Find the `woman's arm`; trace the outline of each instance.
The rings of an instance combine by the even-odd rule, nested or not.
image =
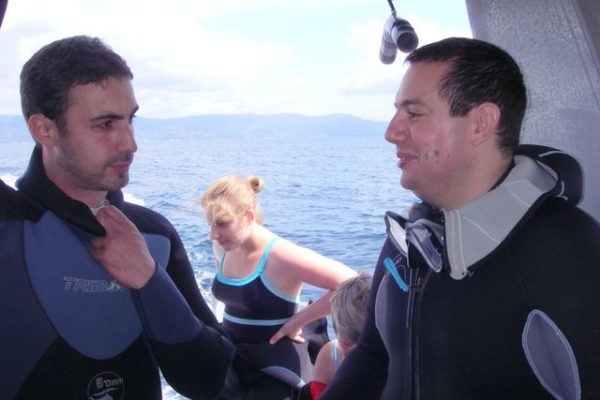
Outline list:
[[[310,304],[295,314],[270,338],[269,342],[273,344],[286,335],[292,340],[299,343],[303,343],[305,341],[301,334],[302,327],[308,323],[330,314],[331,310],[330,298],[334,291],[330,290],[324,295],[316,301]]]
[[[277,245],[272,254],[273,259],[269,269],[268,276],[269,280],[281,290],[288,293],[298,292],[303,283],[328,290],[323,296],[303,309],[288,320],[276,334],[269,340],[273,344],[283,337],[287,336],[296,341],[303,342],[299,332],[305,324],[328,315],[331,311],[330,297],[339,284],[347,279],[357,275],[355,271],[340,262],[324,256],[314,251],[283,240]]]

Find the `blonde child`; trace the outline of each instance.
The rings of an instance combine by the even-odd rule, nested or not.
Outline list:
[[[364,321],[368,299],[371,287],[371,276],[363,273],[341,283],[331,297],[333,325],[337,338],[324,345],[318,354],[313,373],[313,380],[308,384],[312,400],[317,399],[332,379],[337,369],[349,352],[356,346]]]

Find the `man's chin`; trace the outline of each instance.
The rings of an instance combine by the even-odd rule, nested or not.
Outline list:
[[[121,189],[127,185],[129,181],[129,177],[128,174],[123,174],[110,180],[110,182],[104,182],[103,186],[102,184],[101,186],[101,190],[108,191],[116,191]]]
[[[404,189],[412,191],[414,188],[414,182],[405,174],[403,174],[400,179],[400,184]]]

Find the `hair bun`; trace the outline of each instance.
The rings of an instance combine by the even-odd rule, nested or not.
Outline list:
[[[263,185],[263,181],[260,177],[256,176],[251,176],[246,178],[252,189],[255,193],[259,193],[262,189],[264,184]]]

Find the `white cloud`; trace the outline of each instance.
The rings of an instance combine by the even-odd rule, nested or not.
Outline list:
[[[369,115],[373,118],[386,120],[391,114],[392,110],[393,98],[406,69],[402,62],[406,54],[399,52],[394,63],[387,65],[380,62],[379,53],[383,28],[385,21],[371,20],[362,25],[351,27],[350,43],[357,53],[362,54],[362,59],[337,82],[337,87],[341,95],[361,97],[360,101],[369,108],[357,112]],[[419,46],[434,42],[450,36],[473,37],[469,29],[444,29],[430,19],[425,19],[415,15],[409,15],[407,19],[415,29],[419,39]]]
[[[53,40],[77,34],[87,34],[100,37],[127,60],[135,75],[134,85],[142,116],[168,117],[210,113],[265,113],[294,112],[310,114],[349,113],[367,118],[386,119],[389,115],[387,108],[401,78],[401,54],[393,65],[384,65],[379,62],[378,55],[383,25],[389,11],[385,3],[374,5],[372,0],[303,0],[231,0],[223,2],[204,0],[174,0],[167,2],[156,0],[56,0],[52,1],[10,0],[0,37],[2,60],[0,67],[0,105],[4,114],[19,114],[18,83],[21,66],[37,49]],[[431,20],[408,16],[423,43],[450,35]],[[243,21],[245,15],[262,17],[260,21],[281,28],[281,18],[303,18],[295,26],[304,32],[270,32],[268,26],[258,35],[253,31],[262,28],[253,21]],[[357,10],[369,14],[362,18]]]

